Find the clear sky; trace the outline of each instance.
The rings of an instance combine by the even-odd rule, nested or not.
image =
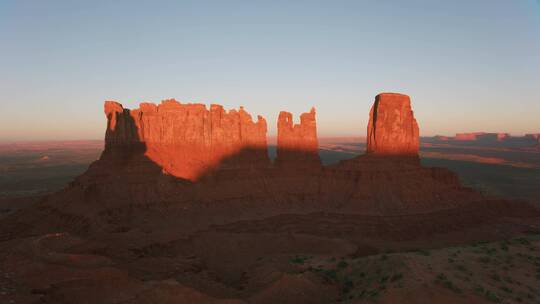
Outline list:
[[[422,135],[449,134],[468,131],[506,131],[516,134],[540,131],[540,2],[535,0],[453,0],[255,1],[110,1],[0,0],[0,140],[63,139],[102,139],[105,126],[103,100],[116,100],[128,107],[137,107],[139,102],[175,98],[182,101],[222,104],[228,108],[244,105],[251,114],[265,116],[269,124],[269,134],[275,134],[276,117],[280,110],[288,110],[296,116],[313,106],[317,108],[319,136],[349,135],[364,136],[370,107],[376,94],[385,91],[400,92],[410,95]]]

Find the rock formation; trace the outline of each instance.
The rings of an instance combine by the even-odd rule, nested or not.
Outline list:
[[[453,144],[471,146],[507,147],[510,148],[523,148],[527,149],[529,148],[540,147],[540,139],[538,134],[526,134],[523,136],[513,136],[508,133],[498,133],[476,132],[472,132],[468,133],[458,133],[451,137],[442,136],[428,137],[423,138],[423,142],[430,143],[445,142],[449,141]]]
[[[279,166],[287,166],[320,164],[316,123],[316,113],[314,107],[309,112],[300,114],[300,124],[294,124],[292,114],[284,111],[280,112],[277,124],[278,135],[277,140],[277,153],[276,164]]]
[[[79,177],[65,190],[49,197],[41,210],[24,221],[34,223],[44,209],[55,217],[55,228],[60,225],[71,231],[86,231],[90,229],[110,229],[124,221],[132,221],[137,214],[143,218],[150,218],[149,211],[155,209],[160,221],[164,215],[179,224],[182,231],[187,232],[205,228],[208,224],[240,219],[255,211],[260,217],[283,213],[340,212],[381,216],[426,213],[466,206],[486,199],[480,194],[460,185],[458,177],[446,168],[427,168],[420,165],[418,155],[418,127],[412,111],[409,97],[399,94],[385,93],[377,96],[370,115],[367,153],[332,165],[322,166],[319,160],[315,109],[301,115],[299,124],[294,124],[290,113],[281,112],[278,121],[278,142],[277,157],[273,165],[269,160],[266,142],[266,121],[260,115],[256,123],[244,109],[225,111],[220,105],[212,105],[209,110],[202,104],[182,104],[173,100],[167,100],[158,105],[142,103],[139,109],[129,110],[114,102],[105,102],[105,112],[107,116],[106,148],[99,160],[90,165],[88,171]]]
[[[417,156],[419,148],[419,129],[415,118],[412,111],[409,97],[405,95],[393,93],[383,93],[376,96],[374,104],[370,112],[370,116],[367,133],[367,153],[378,155],[392,155]]]
[[[368,130],[368,153],[330,166],[322,166],[319,158],[315,110],[300,115],[300,123],[294,125],[291,113],[281,112],[277,121],[278,131],[277,156],[273,165],[269,160],[266,143],[266,122],[261,116],[256,123],[243,109],[226,112],[221,106],[212,105],[209,110],[201,104],[181,104],[170,99],[158,105],[143,103],[138,110],[126,110],[119,103],[107,102],[105,108],[108,120],[106,135],[106,148],[100,160],[91,165],[88,171],[73,183],[82,189],[81,200],[112,205],[122,201],[126,204],[167,201],[171,204],[246,204],[254,204],[255,208],[269,208],[275,211],[283,206],[296,206],[296,212],[306,212],[329,208],[339,203],[342,209],[364,214],[404,214],[451,208],[466,202],[482,200],[481,195],[461,186],[456,175],[445,168],[424,168],[418,162],[418,127],[412,111],[409,97],[399,94],[385,93],[377,96],[371,112]]]
[[[457,141],[504,141],[510,139],[510,134],[506,133],[494,133],[478,132],[475,132],[471,133],[457,133],[453,139]]]
[[[457,133],[453,139],[457,141],[473,141],[477,140],[478,136],[485,134],[484,132],[474,132],[472,133]]]
[[[219,166],[231,166],[263,167],[269,165],[266,142],[267,125],[265,119],[259,116],[257,122],[253,122],[251,115],[243,109],[226,111],[219,105],[211,105],[209,111],[204,104],[182,104],[174,100],[165,100],[159,105],[148,103],[141,103],[139,109],[130,110],[123,109],[122,105],[116,102],[109,101],[105,103],[105,111],[108,121],[105,139],[106,143],[106,150],[104,155],[118,155],[125,158],[127,154],[143,148],[146,156],[162,168],[165,173],[181,178],[195,181],[203,174],[215,169]],[[242,160],[235,156],[242,154]]]
[[[269,162],[266,147],[266,122],[261,116],[255,123],[244,109],[226,111],[219,105],[181,104],[175,101],[165,101],[158,105],[143,103],[139,109],[127,110],[114,101],[104,104],[107,117],[106,147],[101,157],[66,188],[12,214],[0,221],[0,289],[16,296],[4,302],[35,303],[331,303],[343,300],[343,283],[328,279],[328,274],[317,270],[335,268],[334,257],[352,259],[381,252],[469,242],[538,231],[539,212],[523,202],[492,199],[460,185],[458,177],[447,169],[422,167],[418,158],[418,129],[407,95],[382,94],[376,97],[368,129],[368,153],[326,167],[319,164],[314,110],[301,116],[300,124],[293,124],[291,113],[281,112],[278,123],[278,155],[274,166]],[[298,265],[293,259],[313,257]]]

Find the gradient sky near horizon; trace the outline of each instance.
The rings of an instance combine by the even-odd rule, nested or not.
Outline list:
[[[540,0],[462,0],[270,1],[84,1],[0,0],[0,140],[102,139],[105,126],[103,100],[117,100],[130,109],[142,102],[174,98],[184,102],[219,103],[230,109],[243,105],[253,115],[262,114],[269,122],[269,135],[275,134],[275,122],[280,109],[292,112],[297,120],[300,113],[316,106],[319,136],[365,136],[370,106],[378,92],[400,92],[410,95],[422,135],[451,134],[470,131],[507,132],[517,135],[540,131]]]

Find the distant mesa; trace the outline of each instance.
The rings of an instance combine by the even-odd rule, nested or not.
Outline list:
[[[516,147],[527,148],[539,146],[540,148],[540,134],[527,134],[524,136],[513,136],[508,133],[499,133],[477,132],[471,132],[469,133],[457,133],[454,137],[437,135],[438,136],[422,138],[424,142],[452,142],[457,144],[472,145],[477,144],[491,146]]]
[[[409,96],[401,94],[391,93],[383,93],[376,96],[374,104],[370,112],[370,116],[367,133],[367,154],[384,155],[418,156],[419,144],[419,128],[412,110]]]
[[[453,139],[453,138],[446,136],[437,135],[433,137],[435,138],[434,139],[438,141],[448,141],[452,139]]]
[[[478,132],[474,132],[472,133],[457,133],[453,139],[457,141],[480,141],[484,140],[491,141],[503,141],[510,138],[510,134],[506,133],[494,133]]]

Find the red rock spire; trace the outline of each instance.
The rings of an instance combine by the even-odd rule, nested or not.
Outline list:
[[[292,114],[284,111],[280,112],[277,126],[278,130],[277,147],[277,153],[276,164],[283,164],[290,161],[298,163],[298,162],[311,163],[314,161],[318,163],[320,162],[318,154],[318,144],[316,122],[316,112],[314,107],[309,112],[301,114],[299,124],[293,124]]]
[[[367,131],[367,154],[406,156],[418,156],[419,144],[419,129],[411,107],[410,98],[406,95],[394,93],[382,93],[376,96],[375,101],[370,113],[370,118]]]

